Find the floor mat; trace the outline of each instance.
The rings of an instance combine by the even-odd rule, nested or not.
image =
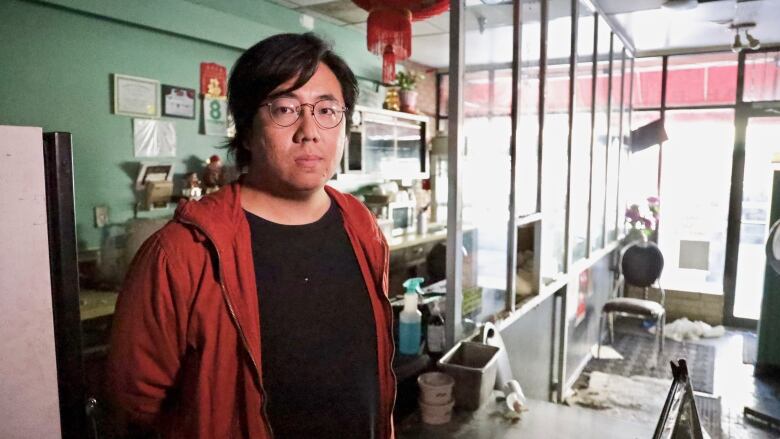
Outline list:
[[[623,360],[604,360],[593,358],[587,364],[585,371],[591,372],[596,371],[628,377],[637,376],[642,376],[671,379],[672,375],[669,363],[684,358],[687,362],[693,390],[713,394],[715,347],[688,342],[676,342],[672,340],[666,340],[661,360],[655,363],[656,353],[655,337],[649,334],[622,333],[616,331],[614,349],[624,356]]]
[[[757,361],[757,336],[751,333],[749,334],[743,334],[743,363],[748,364],[755,365]]]

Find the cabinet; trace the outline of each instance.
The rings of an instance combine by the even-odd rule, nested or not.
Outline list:
[[[345,150],[341,165],[341,173],[370,175],[386,179],[421,179],[428,178],[428,163],[426,141],[426,131],[429,120],[426,116],[356,106],[351,123],[348,146]]]

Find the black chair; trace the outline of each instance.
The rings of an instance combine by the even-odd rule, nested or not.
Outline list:
[[[659,283],[664,263],[663,255],[657,245],[651,242],[637,241],[629,244],[620,251],[619,274],[612,296],[623,296],[623,292],[626,285],[632,285],[643,289],[643,299],[616,297],[609,300],[603,306],[599,325],[598,348],[597,355],[600,359],[601,338],[605,317],[608,319],[610,343],[614,345],[614,314],[655,319],[656,323],[656,342],[658,347],[656,360],[659,359],[664,347],[664,329],[666,318],[664,305],[665,301],[665,292]],[[657,281],[660,294],[660,303],[648,299],[648,290]]]

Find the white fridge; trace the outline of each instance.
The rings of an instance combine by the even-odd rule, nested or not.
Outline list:
[[[0,438],[7,439],[91,438],[93,432],[87,426],[83,365],[81,355],[81,328],[79,316],[78,279],[74,210],[72,157],[69,133],[43,133],[40,127],[0,126],[0,396]]]

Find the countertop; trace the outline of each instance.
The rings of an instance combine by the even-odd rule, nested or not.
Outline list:
[[[575,438],[624,439],[651,437],[656,425],[647,425],[605,414],[595,410],[578,407],[572,407],[539,400],[528,400],[526,406],[528,410],[523,412],[519,420],[513,421],[504,417],[495,398],[503,394],[495,390],[491,399],[475,412],[455,411],[451,422],[441,425],[428,425],[421,422],[419,412],[414,413],[395,426],[396,439],[511,439],[530,438],[563,439]]]

